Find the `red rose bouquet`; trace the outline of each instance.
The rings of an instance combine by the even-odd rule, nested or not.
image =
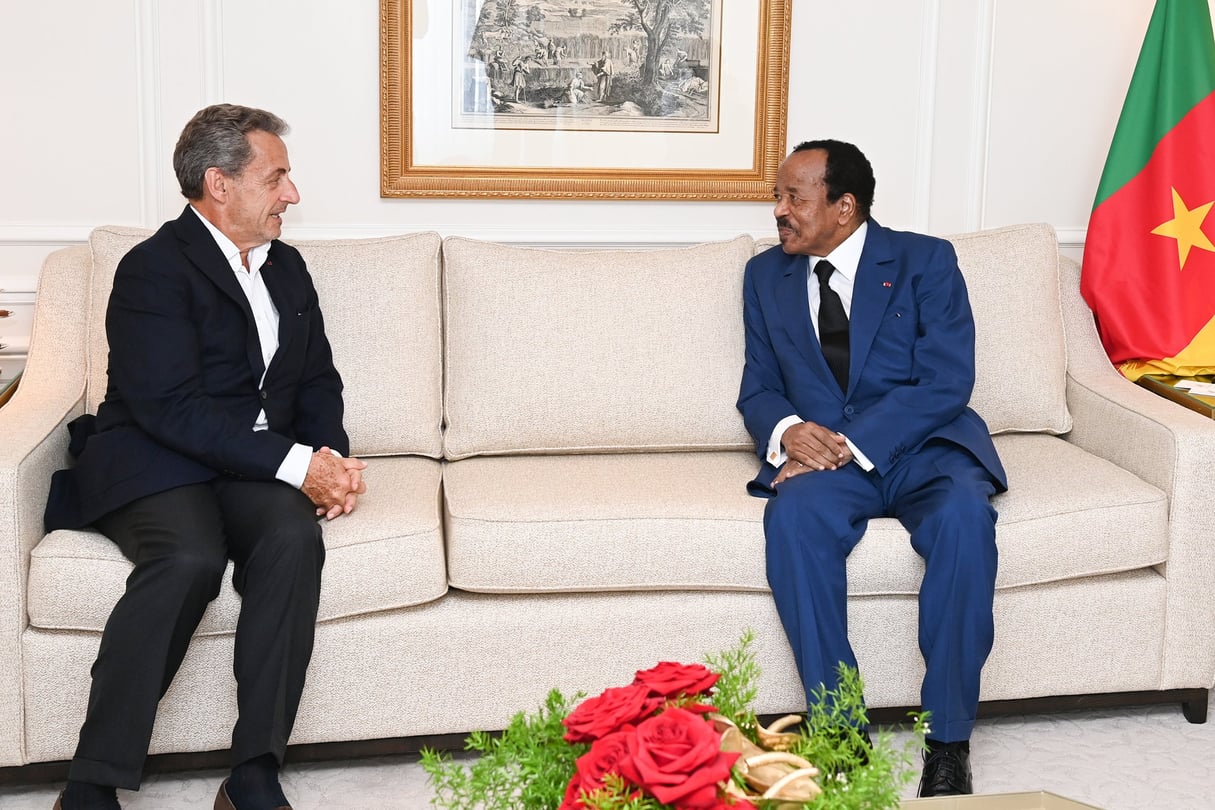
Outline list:
[[[900,786],[915,775],[909,770],[912,749],[922,747],[924,723],[917,719],[913,741],[901,756],[891,749],[888,734],[879,734],[871,745],[861,730],[867,725],[859,675],[843,668],[838,689],[814,695],[808,717],[788,716],[764,729],[749,708],[756,695],[757,668],[749,649],[751,635],[747,633],[737,649],[708,659],[708,665],[665,662],[637,672],[631,684],[609,688],[593,698],[568,700],[554,689],[539,713],[516,715],[500,737],[475,731],[466,746],[481,756],[469,766],[455,763],[449,755],[425,749],[421,758],[436,794],[431,804],[452,810],[766,810],[872,808],[897,808]],[[796,723],[799,731],[782,730]]]
[[[716,810],[729,807],[754,808],[753,804],[725,793],[739,752],[722,751],[722,733],[704,716],[717,708],[700,702],[721,676],[704,666],[664,662],[651,669],[637,672],[633,685],[605,690],[600,696],[584,701],[562,721],[567,730],[565,741],[590,743],[590,750],[576,760],[576,771],[569,782],[560,810],[581,810],[588,807],[583,797],[601,795],[606,798],[625,790],[631,795],[639,792],[679,810]],[[608,783],[608,775],[619,777]]]

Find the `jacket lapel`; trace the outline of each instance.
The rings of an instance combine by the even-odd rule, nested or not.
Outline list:
[[[783,326],[797,349],[826,386],[830,389],[839,392],[839,387],[828,367],[810,317],[808,294],[808,258],[803,255],[785,255],[786,263],[783,277],[778,281],[777,298]]]
[[[260,380],[265,370],[253,314],[248,300],[236,279],[232,269],[213,238],[196,213],[188,205],[175,223],[178,238],[183,242],[183,253],[190,262],[224,294],[240,308],[246,319],[246,352],[256,379]]]
[[[294,328],[295,322],[301,315],[299,308],[293,301],[292,290],[286,273],[287,267],[282,259],[280,251],[276,249],[279,242],[273,241],[267,259],[261,269],[262,277],[279,316],[278,337],[278,349],[275,354],[276,359],[289,353],[291,344],[298,330]],[[270,366],[276,365],[273,359]]]
[[[881,322],[888,307],[899,269],[889,246],[888,232],[871,219],[854,283],[849,326],[850,356],[849,392],[854,391]]]

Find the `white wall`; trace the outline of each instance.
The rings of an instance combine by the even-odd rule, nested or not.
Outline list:
[[[13,309],[17,316],[0,322],[0,339],[21,351],[42,258],[58,246],[86,241],[90,227],[102,223],[156,226],[182,207],[169,160],[178,131],[193,112],[211,102],[228,101],[270,108],[292,124],[288,143],[303,202],[291,211],[287,239],[426,230],[484,238],[556,243],[683,242],[773,231],[767,203],[704,203],[381,199],[379,195],[378,3],[372,0],[0,0],[0,157],[0,289],[0,309]],[[943,234],[1026,221],[1051,222],[1069,254],[1079,255],[1097,182],[1154,1],[1137,0],[790,0],[794,3],[788,133],[789,145],[811,137],[837,137],[858,143],[874,164],[878,182],[874,216],[885,225]],[[0,356],[0,377],[14,364]]]

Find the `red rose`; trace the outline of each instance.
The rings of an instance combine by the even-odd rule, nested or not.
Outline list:
[[[569,742],[589,742],[605,736],[619,729],[626,724],[636,723],[650,714],[662,704],[661,698],[652,698],[647,687],[636,684],[628,686],[608,688],[599,696],[587,699],[573,710],[562,722],[567,729],[564,739]]]
[[[576,772],[568,784],[562,803],[557,810],[584,810],[585,806],[580,799],[582,791],[580,778]]]
[[[629,757],[619,760],[621,775],[664,803],[673,805],[676,810],[714,810],[720,807],[718,784],[727,780],[738,754],[720,751],[721,738],[712,725],[699,715],[677,708],[671,708],[643,722],[629,736]]]
[[[664,697],[675,697],[681,693],[689,696],[705,693],[716,683],[720,676],[701,664],[683,664],[672,662],[662,662],[651,669],[637,672],[634,683],[644,684],[655,693]]]
[[[621,760],[629,756],[628,738],[633,730],[633,726],[625,726],[623,730],[608,735],[595,741],[588,752],[576,760],[576,772],[567,788],[564,801],[559,810],[574,810],[585,807],[580,800],[582,794],[604,789],[604,777],[610,773],[621,774],[619,764]]]
[[[735,798],[731,800],[723,798],[713,810],[758,810],[754,804],[747,800],[742,798]]]

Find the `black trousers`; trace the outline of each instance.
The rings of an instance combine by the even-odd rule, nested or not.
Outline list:
[[[297,710],[312,649],[325,551],[314,506],[301,492],[281,482],[254,482],[221,478],[208,483],[182,487],[140,499],[105,516],[94,524],[135,564],[124,593],[108,619],[95,664],[87,713],[68,778],[134,790],[139,786],[158,704],[176,673],[208,603],[217,597],[229,557],[236,563],[233,584],[243,599],[235,637],[234,675],[236,679],[239,716],[232,737],[232,764],[271,752],[281,763]]]

